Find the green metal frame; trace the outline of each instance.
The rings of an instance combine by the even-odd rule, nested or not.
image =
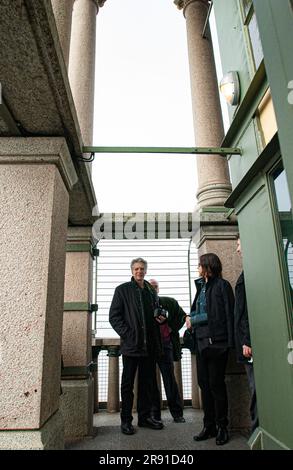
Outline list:
[[[91,362],[88,365],[84,366],[67,366],[63,368],[62,367],[61,376],[63,380],[67,377],[81,376],[85,376],[87,377],[91,373],[97,372],[97,363]]]
[[[81,311],[94,312],[98,311],[98,305],[85,302],[65,302],[64,305],[63,310],[66,311]]]
[[[193,154],[212,155],[220,155],[224,156],[231,155],[242,155],[242,150],[239,148],[213,147],[118,147],[104,146],[106,147],[98,146],[84,146],[83,149],[83,153],[88,153],[92,154],[99,153],[130,153],[159,154],[188,154],[195,155]]]

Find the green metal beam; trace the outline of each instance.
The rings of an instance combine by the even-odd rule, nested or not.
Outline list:
[[[101,147],[87,146],[83,148],[83,153],[130,153],[161,154],[187,154],[218,155],[226,156],[227,155],[241,155],[242,153],[241,148],[233,148],[211,147]]]

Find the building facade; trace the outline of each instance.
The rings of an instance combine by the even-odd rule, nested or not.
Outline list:
[[[223,10],[223,0],[213,0],[223,72],[237,72],[240,84],[240,101],[230,108],[230,126],[221,146],[242,148],[242,155],[232,155],[229,160],[232,185],[232,192],[225,204],[227,208],[235,208],[240,231],[254,359],[254,365],[260,425],[249,441],[252,448],[275,449],[293,448],[293,377],[292,338],[293,332],[292,295],[292,228],[293,168],[292,154],[293,134],[292,130],[293,118],[293,59],[288,45],[293,42],[293,1],[227,0]]]

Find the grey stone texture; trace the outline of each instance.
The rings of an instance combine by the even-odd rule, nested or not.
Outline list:
[[[56,22],[60,43],[63,53],[64,60],[67,68],[68,66],[70,45],[71,32],[72,12],[74,0],[51,0],[53,10]]]
[[[0,255],[1,282],[0,289],[1,353],[0,373],[1,377],[0,428],[10,430],[39,429],[59,409],[60,377],[60,366],[64,289],[65,255],[69,198],[66,186],[70,185],[71,160],[67,161],[66,146],[57,152],[60,147],[60,139],[44,139],[43,144],[37,139],[10,139],[2,138],[0,142],[0,218],[1,222]]]
[[[180,6],[184,6],[184,15],[186,20],[189,62],[195,139],[196,146],[205,147],[220,147],[224,136],[222,117],[219,97],[215,64],[212,43],[208,26],[205,39],[202,35],[209,6],[208,0],[187,0]],[[197,155],[198,185],[197,195],[198,201],[201,207],[222,205],[231,192],[231,187],[227,159],[216,155]]]
[[[87,311],[65,311],[63,318],[62,347],[62,354],[64,365],[65,367],[76,366],[85,366],[89,364],[91,360],[91,348],[90,344],[91,336],[91,326],[92,328],[91,314]]]
[[[62,414],[58,411],[50,418],[40,430],[14,431],[4,431],[0,432],[0,450],[64,450],[64,432]]]
[[[65,136],[78,176],[78,181],[70,193],[70,204],[69,217],[71,222],[75,224],[91,224],[93,220],[92,215],[92,209],[96,204],[96,200],[89,170],[85,164],[76,158],[82,155],[82,139],[76,112],[71,92],[67,71],[58,35],[55,19],[50,1],[34,0],[27,0],[23,2],[3,0],[0,3],[0,59],[1,81],[4,101],[11,113],[13,125],[0,119],[0,136],[24,136],[33,134],[39,136]]]
[[[61,386],[62,388],[62,394],[60,398],[60,410],[63,416],[65,437],[68,438],[75,438],[93,435],[93,380],[90,376],[88,379],[81,379],[77,380],[73,379],[69,380],[62,380]]]
[[[69,79],[80,126],[84,145],[92,145],[93,131],[94,95],[95,75],[95,47],[96,25],[96,16],[98,9],[96,2],[89,0],[75,0],[73,8],[72,23],[72,32],[69,61]]]

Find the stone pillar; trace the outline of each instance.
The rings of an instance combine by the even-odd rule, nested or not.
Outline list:
[[[64,367],[62,378],[62,410],[64,417],[66,437],[74,437],[92,435],[93,429],[93,397],[94,389],[93,378],[91,373],[92,353],[91,349],[92,345],[92,282],[93,278],[92,233],[92,227],[68,227],[65,281],[63,333],[62,352]]]
[[[224,135],[216,72],[211,37],[208,26],[205,39],[202,35],[209,8],[209,0],[174,0],[179,9],[183,8],[183,12],[186,19],[190,72],[193,112],[195,136],[196,145],[203,147],[220,147]],[[199,256],[205,253],[214,252],[220,257],[223,265],[223,276],[230,281],[233,287],[241,269],[241,263],[236,253],[236,241],[237,223],[235,217],[228,217],[227,212],[223,206],[231,191],[231,185],[226,157],[216,156],[207,156],[203,155],[197,157],[198,181],[198,189],[197,196],[199,205],[201,209],[201,235],[197,247],[199,251]],[[237,396],[238,385],[231,368],[227,367],[227,380],[231,394]],[[230,400],[230,414],[240,416],[244,415],[239,410],[245,406],[242,402],[238,402],[238,410],[234,406]],[[245,423],[240,421],[235,427],[245,427]]]
[[[107,411],[111,413],[118,412],[120,411],[119,390],[119,354],[120,356],[119,346],[109,346],[108,349],[109,364],[108,373],[108,392],[107,407]]]
[[[184,405],[183,393],[182,374],[181,360],[179,361],[174,362],[174,371],[175,377],[178,387],[179,392],[181,397],[182,402]]]
[[[195,354],[191,354],[191,367],[192,397],[192,407],[196,409],[200,409],[201,407],[200,394],[197,377],[197,371],[196,358]]]
[[[72,12],[74,0],[51,0],[51,2],[55,18],[57,28],[60,42],[63,53],[64,60],[67,68],[68,68],[69,56],[70,44],[71,32],[72,16]]]
[[[101,350],[101,346],[98,346],[94,345],[92,349],[93,353],[93,358],[94,368],[93,377],[94,397],[94,413],[98,413],[99,411],[99,393],[98,372],[99,371],[98,364],[98,357]]]
[[[195,140],[196,147],[220,147],[224,136],[224,132],[222,118],[213,50],[209,27],[207,29],[207,38],[203,38],[202,34],[209,7],[209,0],[176,0],[177,8],[183,8],[183,12],[186,19],[189,61]],[[218,155],[197,155],[198,186],[197,197],[200,207],[211,206],[222,206],[231,192],[231,187],[228,166],[226,158]]]
[[[68,219],[69,192],[78,179],[64,138],[0,138],[0,214],[1,226],[0,249],[0,269],[1,273],[0,294],[0,320],[1,324],[0,343],[0,365],[1,387],[0,414],[1,418],[0,449],[62,449],[64,445],[63,423],[59,408],[64,281],[66,236]]]
[[[96,16],[100,7],[106,2],[103,0],[75,0],[73,8],[72,23],[69,63],[69,78],[84,145],[88,146],[92,145],[93,133],[94,97],[95,67],[95,51],[96,29]]]

